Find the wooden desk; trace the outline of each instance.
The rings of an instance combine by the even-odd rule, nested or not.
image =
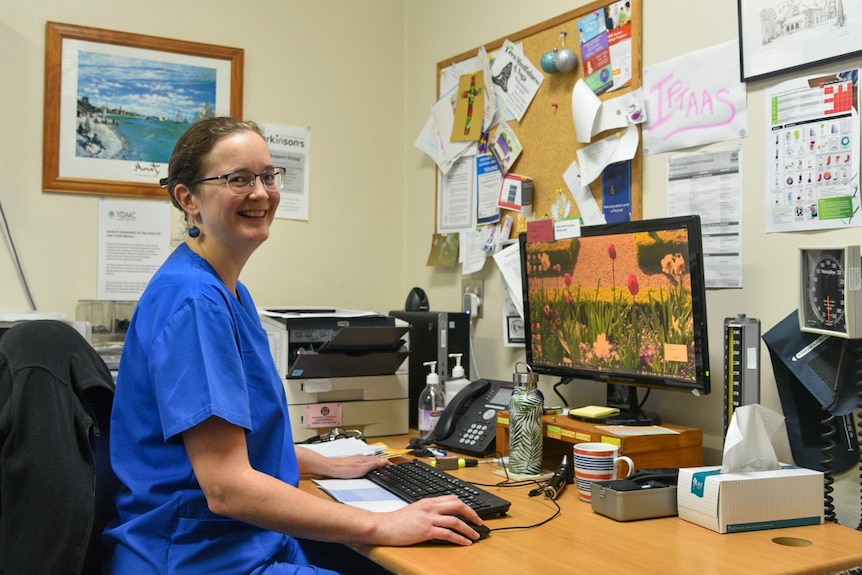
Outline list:
[[[619,446],[621,455],[626,455],[632,458],[637,468],[642,469],[667,467],[674,468],[703,466],[703,433],[700,429],[668,424],[660,426],[676,431],[676,434],[629,436],[620,435],[600,429],[596,424],[576,420],[564,415],[544,415],[543,420],[543,454],[546,469],[555,469],[564,453],[572,457],[572,444],[584,442],[600,442],[611,443]],[[509,441],[508,412],[502,410],[497,417],[496,449],[505,455],[509,450]]]
[[[537,528],[493,531],[490,537],[467,547],[432,544],[398,547],[355,546],[357,550],[395,573],[440,575],[450,573],[568,573],[601,574],[624,573],[723,575],[814,574],[833,573],[862,565],[862,532],[832,523],[822,525],[758,531],[722,535],[675,517],[622,523],[592,512],[591,504],[579,501],[574,485],[568,485],[558,500],[563,513],[555,519]],[[485,521],[493,529],[531,525],[550,517],[555,511],[554,503],[541,497],[528,497],[529,488],[483,487],[513,502],[508,516]],[[466,468],[451,472],[469,481],[487,484],[499,482],[502,478],[492,473],[496,464],[481,464],[475,468]],[[392,447],[406,446],[408,436],[379,438]],[[308,480],[302,480],[301,488],[323,497],[329,497]],[[780,545],[782,538],[807,546]]]

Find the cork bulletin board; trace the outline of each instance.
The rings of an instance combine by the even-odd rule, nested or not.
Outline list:
[[[542,56],[547,52],[560,47],[561,33],[566,32],[565,46],[577,54],[579,62],[575,71],[547,74],[520,122],[511,119],[508,123],[523,146],[523,151],[508,172],[532,178],[534,187],[532,213],[534,219],[549,219],[559,190],[563,190],[572,204],[571,218],[578,216],[578,208],[563,178],[563,174],[576,159],[578,149],[589,144],[578,142],[572,114],[572,93],[576,80],[584,77],[583,60],[578,39],[578,22],[595,11],[617,4],[617,0],[600,0],[483,45],[490,55],[502,47],[505,41],[523,44],[524,55],[539,69]],[[631,0],[631,81],[625,88],[608,90],[598,96],[603,100],[614,98],[642,87],[642,0]],[[631,163],[631,220],[642,220],[642,143],[638,143],[638,151]],[[474,49],[439,62],[437,66],[438,77],[449,66],[475,57],[480,48]],[[592,194],[600,208],[602,201],[602,176],[590,184]],[[595,142],[612,134],[614,129],[594,135],[591,141]]]

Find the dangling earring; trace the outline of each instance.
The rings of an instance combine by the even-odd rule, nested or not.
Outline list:
[[[200,236],[200,230],[196,225],[192,224],[189,228],[187,233],[190,238],[194,239]]]

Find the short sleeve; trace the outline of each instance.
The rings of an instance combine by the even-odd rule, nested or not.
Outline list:
[[[194,300],[181,308],[168,319],[161,333],[153,343],[150,357],[151,379],[154,383],[164,438],[168,441],[212,416],[217,416],[233,424],[251,430],[249,397],[243,360],[234,319],[224,307],[206,301]]]

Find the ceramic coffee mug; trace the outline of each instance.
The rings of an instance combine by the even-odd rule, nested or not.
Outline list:
[[[575,444],[573,448],[575,469],[575,478],[580,499],[587,502],[591,502],[591,482],[600,481],[629,477],[635,470],[634,464],[631,458],[619,455],[619,448],[613,444],[592,442]],[[620,474],[619,466],[622,461],[627,464],[626,474]]]

